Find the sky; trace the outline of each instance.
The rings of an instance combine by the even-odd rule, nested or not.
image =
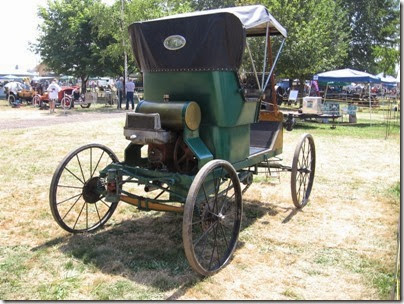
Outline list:
[[[0,71],[5,70],[13,70],[17,64],[20,70],[32,69],[40,63],[40,57],[29,50],[29,42],[35,43],[38,36],[38,32],[37,28],[40,21],[37,15],[38,6],[46,6],[48,0],[1,0],[0,30],[2,28],[0,42]],[[103,0],[104,3],[111,4],[115,0]]]

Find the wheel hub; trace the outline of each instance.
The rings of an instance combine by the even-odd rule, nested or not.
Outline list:
[[[217,222],[220,218],[216,216],[211,212],[210,213],[210,208],[213,207],[213,201],[208,202],[210,203],[204,202],[201,206],[201,220],[202,229],[205,231],[209,229],[213,223]]]
[[[88,203],[95,203],[100,200],[101,195],[103,190],[104,190],[100,181],[99,177],[94,177],[90,179],[84,184],[84,185],[82,193],[84,200]]]

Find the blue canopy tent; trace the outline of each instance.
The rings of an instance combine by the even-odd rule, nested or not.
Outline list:
[[[326,82],[327,84],[326,90],[324,98],[325,100],[328,87],[328,83],[333,82],[346,82],[365,83],[369,83],[369,98],[370,120],[371,118],[371,98],[370,83],[381,83],[381,79],[378,77],[368,73],[347,68],[344,69],[329,71],[317,74],[313,76],[313,80],[316,80],[320,82]]]

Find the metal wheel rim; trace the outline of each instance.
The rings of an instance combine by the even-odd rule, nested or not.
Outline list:
[[[87,202],[84,198],[85,190],[88,191],[85,186],[86,182],[93,180],[98,175],[96,170],[101,170],[107,163],[118,162],[118,159],[112,151],[103,145],[95,144],[90,144],[81,147],[71,152],[61,161],[54,174],[51,182],[49,200],[53,217],[60,227],[69,232],[76,233],[93,231],[103,226],[112,215],[117,206],[117,203],[110,203],[105,201],[101,195],[97,202]],[[83,153],[87,153],[90,158],[91,164],[85,165],[86,159]],[[103,181],[100,180],[100,186]]]
[[[291,186],[292,198],[294,204],[297,208],[301,208],[305,206],[308,202],[309,198],[312,188],[314,179],[315,169],[315,147],[313,137],[309,134],[304,134],[296,148],[292,164]]]
[[[241,224],[242,206],[242,197],[239,179],[236,172],[229,162],[218,160],[214,160],[205,165],[198,173],[191,186],[185,205],[183,223],[183,234],[184,248],[189,264],[195,271],[204,276],[207,276],[215,273],[227,265],[236,247]],[[228,177],[225,182],[216,182],[224,178],[219,177],[214,181],[210,182],[210,187],[214,186],[214,193],[209,193],[209,177],[213,172],[217,172],[220,170],[219,176],[227,175]]]

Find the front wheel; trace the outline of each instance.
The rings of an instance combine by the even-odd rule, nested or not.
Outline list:
[[[69,109],[70,109],[72,105],[71,100],[71,99],[67,97],[63,97],[61,101],[61,106],[64,110]]]
[[[291,180],[291,188],[292,198],[294,205],[298,208],[302,208],[307,204],[312,188],[314,179],[316,155],[315,154],[315,146],[313,138],[310,134],[303,134],[295,150],[293,159],[292,163]]]
[[[32,105],[35,107],[40,107],[41,103],[41,100],[40,95],[35,95],[32,100]]]
[[[61,228],[69,232],[75,233],[84,232],[91,232],[103,226],[112,215],[118,204],[104,201],[106,187],[104,179],[98,175],[98,171],[104,168],[110,164],[118,162],[118,158],[110,149],[103,145],[97,144],[90,144],[81,147],[69,153],[60,163],[55,171],[51,182],[49,198],[51,211],[54,218]]]
[[[191,267],[198,273],[204,276],[212,275],[227,265],[236,247],[241,224],[242,208],[242,196],[239,178],[234,168],[229,162],[222,160],[212,160],[202,167],[196,176],[189,190],[184,209],[182,232],[185,253]]]
[[[9,105],[13,106],[15,104],[16,100],[16,99],[15,95],[11,94],[9,94],[8,99]]]
[[[81,104],[80,106],[83,108],[89,108],[91,105],[91,103],[86,103],[88,104]]]

